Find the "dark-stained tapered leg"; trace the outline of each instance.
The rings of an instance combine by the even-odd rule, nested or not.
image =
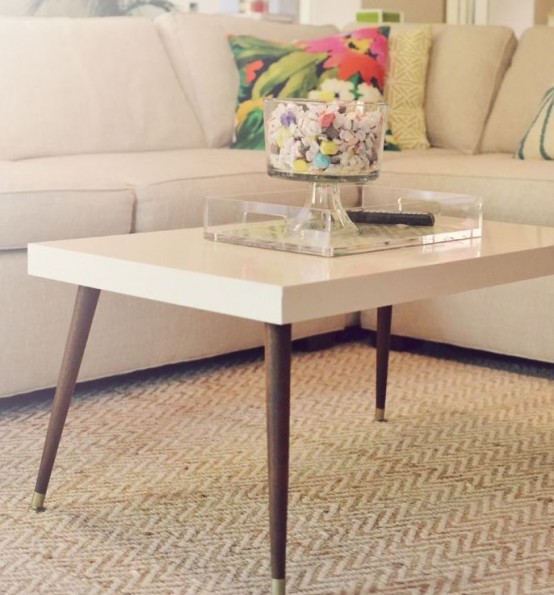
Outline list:
[[[377,332],[376,357],[377,361],[376,366],[376,402],[375,417],[376,421],[386,421],[385,416],[386,396],[391,332],[392,306],[385,306],[377,308]]]
[[[45,497],[70,403],[75,387],[77,378],[99,296],[101,290],[85,287],[79,287],[77,293],[74,309],[61,366],[42,456],[31,506],[36,511],[43,510]]]
[[[291,370],[291,324],[283,325],[265,324],[265,356],[266,378],[267,416],[269,486],[269,495],[272,595],[285,595],[286,587],[286,554],[289,465],[290,382]]]

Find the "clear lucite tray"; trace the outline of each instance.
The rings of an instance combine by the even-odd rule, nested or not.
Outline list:
[[[355,235],[343,235],[317,230],[292,231],[291,223],[301,214],[305,192],[259,193],[252,197],[224,196],[207,198],[204,216],[204,238],[214,241],[329,257],[480,237],[482,228],[482,200],[478,197],[469,195],[395,188],[369,184],[365,186],[341,186],[341,194],[346,197],[344,202],[347,209],[362,206],[380,211],[393,212],[412,211],[430,213],[434,216],[434,226],[389,225],[356,223],[359,233]],[[282,204],[286,200],[294,204]]]

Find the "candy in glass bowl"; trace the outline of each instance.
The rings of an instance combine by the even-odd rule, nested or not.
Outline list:
[[[291,223],[291,231],[315,230],[319,229],[333,233],[358,233],[357,227],[349,220],[340,200],[340,183],[363,183],[376,179],[379,173],[386,129],[387,107],[386,103],[365,103],[361,101],[335,101],[329,102],[295,99],[266,99],[264,105],[265,143],[269,175],[311,182],[310,192],[299,220]]]

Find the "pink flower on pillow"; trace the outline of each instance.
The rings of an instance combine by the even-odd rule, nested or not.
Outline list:
[[[371,39],[370,51],[382,65],[386,65],[388,53],[388,37],[374,28],[363,28],[353,31],[351,34],[352,39],[357,41],[369,38]]]
[[[297,44],[309,53],[325,53],[329,55],[323,64],[324,69],[337,68],[340,80],[346,80],[357,74],[367,83],[376,82],[379,87],[383,88],[388,52],[388,39],[379,29],[370,27],[356,30],[349,34],[342,34],[330,36],[322,39],[302,41]]]

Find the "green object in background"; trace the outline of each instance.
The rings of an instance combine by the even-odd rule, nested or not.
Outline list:
[[[356,12],[356,22],[377,24],[382,23],[399,23],[403,22],[404,18],[403,12],[399,11],[385,11],[381,9],[369,9],[367,10]]]

